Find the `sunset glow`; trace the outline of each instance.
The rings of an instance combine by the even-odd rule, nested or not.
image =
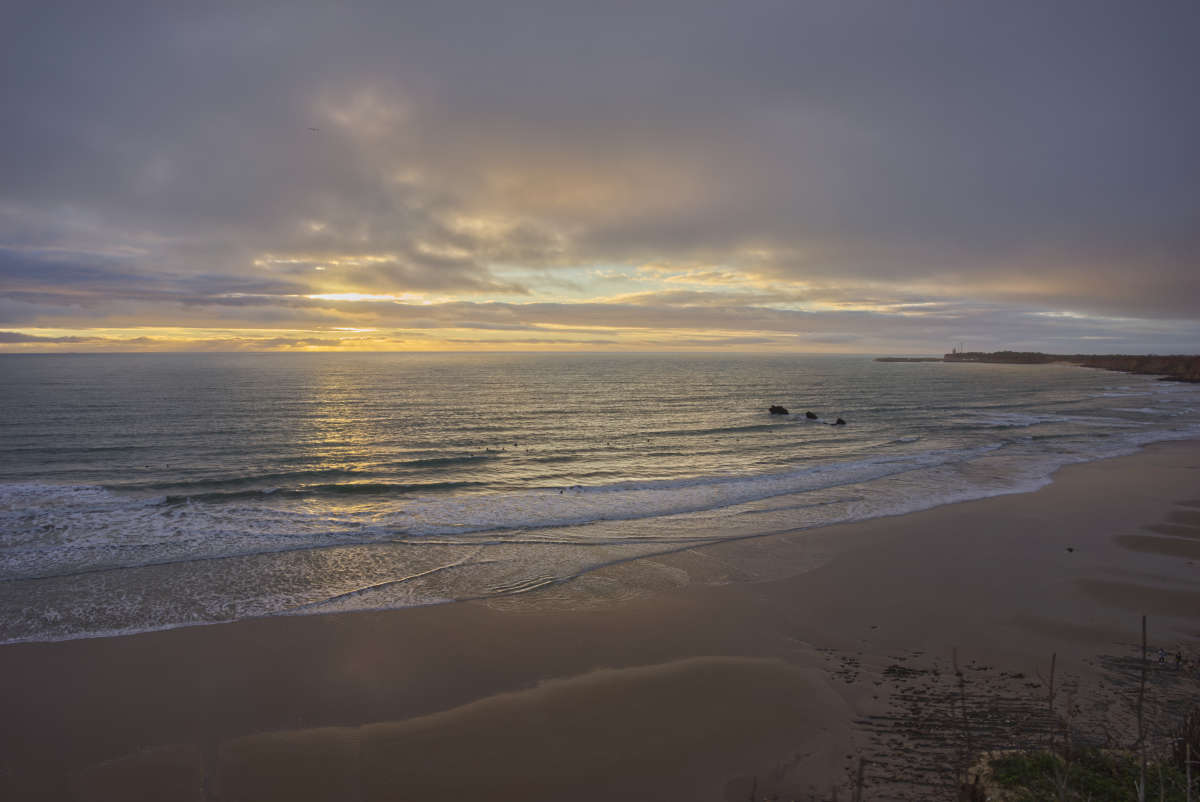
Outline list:
[[[635,14],[521,8],[474,25],[463,9],[292,10],[283,18],[256,6],[174,15],[164,6],[84,20],[32,12],[13,21],[10,52],[26,79],[5,85],[5,108],[21,110],[6,125],[0,200],[0,349],[5,351],[184,350],[720,350],[937,354],[959,341],[979,349],[1191,351],[1200,343],[1196,149],[1200,126],[1190,86],[1195,64],[1185,6],[1149,15],[1136,9],[1033,5],[922,7],[802,3],[741,9],[659,5]],[[577,47],[583,17],[588,46]]]

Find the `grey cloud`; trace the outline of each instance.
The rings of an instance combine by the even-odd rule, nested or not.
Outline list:
[[[191,348],[196,346],[218,350],[236,349],[243,350],[269,350],[290,347],[305,347],[336,346],[343,343],[343,339],[308,337],[303,338],[287,337],[264,337],[260,338],[226,338],[204,341],[196,344],[188,343],[186,347]]]
[[[1097,334],[1097,321],[1084,318],[1025,313],[1002,305],[950,300],[919,314],[899,315],[865,311],[833,311],[818,313],[751,306],[692,306],[534,303],[514,304],[458,302],[428,306],[382,303],[338,306],[343,311],[356,312],[363,325],[387,327],[456,328],[462,320],[514,329],[521,326],[618,327],[636,331],[683,331],[710,330],[726,336],[737,331],[796,336],[804,342],[835,344],[857,342],[880,353],[895,352],[898,348],[933,353],[943,353],[950,343],[966,340],[983,349],[998,350],[1017,342],[1029,350],[1051,350],[1071,342],[1070,351],[1087,351],[1084,337]],[[1118,334],[1131,350],[1177,352],[1190,350],[1200,336],[1200,321],[1141,321],[1134,319],[1109,319],[1100,322],[1104,334]]]
[[[764,251],[753,267],[781,280],[943,282],[977,299],[1021,309],[1070,309],[1114,316],[1192,320],[1199,297],[1200,111],[1193,98],[1200,7],[1191,2],[846,2],[795,3],[353,3],[319,8],[280,4],[23,3],[5,19],[0,100],[9,111],[0,161],[0,243],[52,248],[83,237],[123,259],[0,266],[9,299],[63,310],[119,298],[159,305],[158,321],[171,321],[181,305],[252,309],[327,310],[280,297],[259,304],[237,294],[288,296],[322,289],[304,260],[315,254],[396,253],[396,261],[340,271],[341,289],[380,292],[431,291],[517,294],[525,289],[491,275],[491,264],[545,267],[674,259],[743,268],[748,251]],[[729,301],[678,298],[651,318],[623,307],[573,308],[590,323],[633,321],[649,326],[691,325],[702,316],[679,305]],[[712,324],[821,327],[804,316],[757,309],[770,301],[754,295],[708,317]],[[299,261],[255,266],[266,252]]]
[[[44,336],[8,331],[0,331],[0,344],[61,344],[115,347],[119,348],[138,347],[168,348],[176,350],[272,350],[281,348],[335,346],[343,343],[343,338],[301,337],[238,337],[214,339],[174,341],[158,337]]]
[[[715,347],[755,345],[766,345],[779,344],[781,338],[754,336],[687,338],[668,341],[682,345],[704,347]]]
[[[515,338],[493,339],[477,339],[447,338],[445,342],[463,345],[472,345],[476,346],[484,344],[497,345],[534,345],[607,346],[620,345],[621,341],[610,339],[579,339],[557,338]]]
[[[8,331],[0,331],[0,343],[77,343],[98,341],[99,338],[78,336],[61,336],[57,337],[34,335]]]
[[[115,259],[89,263],[62,258],[55,254],[24,253],[0,248],[0,274],[7,295],[14,297],[71,297],[81,302],[87,300],[136,299],[186,302],[235,294],[283,294],[303,291],[305,285],[267,277],[207,274],[203,272],[176,274],[147,272]]]
[[[377,330],[368,339],[399,333],[402,337],[446,340],[435,332],[466,329],[529,334],[505,341],[515,346],[569,341],[581,344],[604,342],[635,347],[669,347],[673,341],[684,347],[787,347],[797,350],[819,346],[843,346],[850,350],[880,353],[942,353],[952,343],[965,341],[982,351],[1006,348],[1084,353],[1103,337],[1105,351],[1188,352],[1200,336],[1200,322],[1109,319],[1098,322],[1092,319],[1015,311],[1002,305],[947,301],[930,308],[915,308],[905,315],[860,311],[829,311],[818,314],[750,306],[734,307],[542,303],[538,304],[456,303],[419,305],[378,302],[327,302],[316,312],[296,321],[284,319],[268,324],[280,328],[364,327]],[[229,322],[197,308],[181,317],[179,324],[205,328],[220,328]],[[218,350],[222,341],[230,348],[267,347],[265,338],[236,338],[203,345]],[[448,341],[460,345],[502,342],[485,334],[479,338],[453,337]],[[284,348],[290,343],[280,339],[275,345]]]

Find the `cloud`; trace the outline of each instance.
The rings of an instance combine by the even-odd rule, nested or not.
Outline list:
[[[1090,318],[1073,324],[1071,337],[1125,336],[1128,345],[1189,341],[1200,295],[1200,109],[1193,101],[1198,6],[1169,0],[1150,7],[1107,2],[805,3],[492,3],[458,0],[436,4],[354,2],[328,7],[253,2],[182,7],[172,4],[19,3],[6,20],[0,93],[7,115],[0,169],[0,317],[5,326],[191,325],[313,327],[372,321],[412,327],[559,325],[804,333],[814,343],[817,331],[868,347],[897,332],[930,345],[955,329],[1007,345],[1002,337],[1059,337],[1062,330],[1028,313],[1070,311]],[[329,293],[426,294],[433,308],[324,302],[304,296]],[[573,271],[609,270],[608,279]]]
[[[510,347],[531,345],[538,346],[563,345],[575,347],[586,346],[621,346],[622,341],[615,339],[582,339],[541,337],[543,338],[507,338],[503,339],[491,338],[445,338],[444,342],[468,346],[497,345]]]
[[[58,337],[35,335],[9,331],[0,331],[0,343],[73,343],[96,342],[102,338],[75,336],[58,336]]]

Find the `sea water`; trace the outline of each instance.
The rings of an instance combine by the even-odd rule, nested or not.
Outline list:
[[[875,362],[869,357],[712,355],[380,354],[0,355],[0,642],[86,637],[270,615],[397,607],[515,594],[569,581],[605,564],[726,540],[816,527],[1042,487],[1063,464],[1126,454],[1151,441],[1200,437],[1200,386],[1069,366]],[[792,415],[769,415],[771,404],[785,405]]]

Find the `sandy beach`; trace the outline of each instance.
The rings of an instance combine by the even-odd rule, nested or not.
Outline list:
[[[0,197],[0,802],[1016,802],[1015,796],[1076,802],[1200,802],[1200,104],[1200,2],[578,2],[96,3],[6,2]]]
[[[1149,616],[1151,647],[1200,654],[1200,441],[1157,444],[1131,456],[1067,467],[1037,493],[990,498],[894,517],[728,543],[615,565],[564,585],[516,597],[383,612],[271,618],[121,637],[0,646],[0,797],[16,800],[724,800],[773,793],[790,800],[844,782],[860,755],[872,760],[867,799],[903,798],[905,791],[878,723],[894,717],[905,676],[941,676],[955,655],[970,671],[973,694],[998,687],[999,677],[1035,677],[1057,653],[1059,671],[1085,688],[1120,689],[1110,681],[1113,667],[1134,653],[1142,614]]]

